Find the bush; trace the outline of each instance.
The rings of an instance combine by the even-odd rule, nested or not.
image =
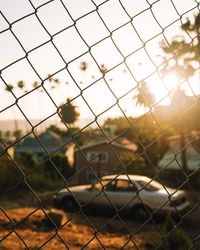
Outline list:
[[[62,180],[52,181],[52,179],[48,178],[44,175],[39,174],[35,174],[32,176],[30,176],[27,178],[26,179],[30,186],[35,190],[43,191],[50,190],[55,190],[62,186],[64,182],[64,180],[62,183]]]
[[[73,168],[69,167],[64,153],[56,153],[52,155],[51,160],[47,160],[42,164],[36,161],[32,154],[27,153],[23,153],[15,157],[16,166],[13,161],[8,160],[0,166],[0,190],[5,192],[10,188],[18,189],[22,189],[26,188],[24,181],[24,177],[23,172],[25,175],[25,179],[34,189],[39,190],[51,190],[57,188],[63,184],[65,179],[71,176],[74,172]],[[62,175],[62,178],[56,169],[56,166]],[[20,168],[22,171],[21,173]]]
[[[163,244],[157,249],[162,250],[166,249],[173,250],[184,250],[191,249],[193,248],[189,248],[192,246],[192,242],[188,235],[183,229],[174,227],[175,225],[174,221],[169,217],[168,217],[165,222],[162,229],[163,233],[163,234],[166,238],[163,240]]]
[[[159,180],[163,183],[164,183],[168,186],[175,188],[177,188],[184,183],[185,183],[182,187],[182,189],[189,189],[193,190],[194,189],[199,190],[200,188],[200,184],[199,180],[200,176],[200,169],[197,170],[199,171],[191,171],[188,173],[190,177],[186,177],[182,170],[170,169],[164,169],[159,175]]]
[[[135,156],[136,157],[132,158],[129,156],[125,157],[123,157],[122,161],[126,167],[126,170],[128,174],[135,174],[142,175],[146,175],[151,177],[153,175],[154,171],[153,167],[149,166],[147,167],[145,163],[145,159],[143,157],[139,157]]]
[[[71,177],[74,171],[73,167],[69,167],[66,157],[64,153],[56,153],[51,156],[51,159],[48,159],[40,168],[42,172],[41,173],[45,175],[45,176],[54,180],[59,179],[61,178],[59,172],[61,173],[63,177],[67,179],[67,178]],[[57,170],[58,168],[58,172]]]
[[[18,188],[23,186],[22,182],[23,178],[23,175],[19,169],[10,161],[11,162],[6,163],[1,166],[0,167],[0,191],[4,191],[5,192],[10,188],[14,186],[16,187],[14,188]]]

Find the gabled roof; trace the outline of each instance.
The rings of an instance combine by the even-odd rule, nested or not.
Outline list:
[[[114,146],[122,149],[127,149],[127,150],[135,152],[137,149],[137,145],[135,144],[131,144],[131,146],[127,145],[125,145],[115,142],[111,142],[110,144],[107,140],[103,140],[95,143],[92,143],[88,145],[85,145],[79,148],[82,150],[83,150],[98,146],[106,144],[108,146],[112,146],[110,147]],[[78,150],[77,148],[76,150]]]
[[[16,152],[28,151],[35,152],[43,152],[44,150],[42,146],[38,140],[36,139],[38,138],[47,150],[53,152],[51,151],[56,151],[57,149],[62,147],[66,145],[67,143],[71,141],[69,137],[66,137],[60,136],[55,133],[51,131],[46,131],[36,137],[30,136],[26,137],[23,141],[22,144],[17,147],[16,148]]]
[[[187,135],[186,140],[185,138],[187,146],[186,150],[189,146],[192,146],[199,154],[200,152],[200,132],[196,131],[191,131],[190,135]],[[170,144],[173,149],[175,147],[179,149],[176,150],[180,150],[180,143],[181,137],[178,133],[178,135],[175,135],[167,137],[166,139]]]

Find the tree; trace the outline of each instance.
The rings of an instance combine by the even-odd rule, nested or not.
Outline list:
[[[155,101],[155,97],[150,91],[146,82],[142,81],[139,85],[138,87],[138,91],[139,93],[133,97],[136,101],[136,105],[139,106],[146,108],[152,109],[151,108],[152,105]]]
[[[185,144],[186,146],[186,133],[185,118],[182,113],[184,112],[186,103],[187,97],[185,93],[181,88],[180,83],[190,77],[195,73],[195,69],[191,63],[191,58],[195,58],[190,56],[197,50],[192,47],[191,44],[186,42],[183,37],[178,36],[173,38],[171,43],[169,44],[162,41],[160,45],[164,52],[166,54],[170,55],[170,60],[167,60],[164,56],[165,62],[163,69],[162,67],[161,73],[165,78],[167,75],[176,74],[177,78],[176,88],[172,96],[172,105],[174,106],[174,110],[176,110],[177,118],[181,113],[181,119],[177,123],[178,130],[180,134],[180,146],[182,150],[181,155],[182,167],[187,173],[188,169],[186,151]],[[198,31],[194,27],[189,20],[184,24],[182,25],[182,29],[187,30],[191,30]],[[199,27],[198,30],[199,33]]]
[[[88,67],[88,63],[84,61],[81,62],[79,67],[81,71],[86,71]]]
[[[190,49],[188,51],[190,54],[190,58],[189,56],[188,60],[195,61],[199,62],[200,58],[200,12],[199,14],[195,16],[193,24],[188,18],[187,21],[181,26],[182,30],[183,30],[189,33],[194,33],[194,37],[197,39],[194,39],[192,43],[184,43],[185,46],[189,46]]]
[[[60,83],[60,80],[58,78],[54,78],[53,76],[49,74],[48,76],[48,80],[50,84],[51,88],[52,89],[56,88]]]
[[[177,225],[170,216],[168,216],[165,221],[161,230],[162,230],[164,237],[164,241],[163,239],[162,244],[160,244],[158,248],[156,246],[156,249],[165,250],[165,249],[169,249],[174,250],[172,249],[181,250],[193,249],[193,243],[187,233],[181,227],[177,227]]]
[[[150,91],[148,86],[146,82],[143,81],[139,84],[138,89],[138,94],[133,97],[136,101],[136,106],[139,106],[144,108],[144,109],[148,108],[150,111],[152,107],[152,105],[155,101],[155,97]],[[148,126],[147,114],[144,114],[144,126],[143,130],[147,130],[146,129]]]
[[[190,34],[191,37],[195,37],[196,38],[191,40],[193,41],[187,42],[186,41],[183,36],[177,36],[173,38],[171,43],[161,42],[160,46],[166,54],[170,55],[172,59],[168,60],[165,60],[165,64],[162,71],[163,74],[170,74],[174,73],[178,76],[179,80],[179,81],[187,79],[195,74],[195,69],[192,63],[192,62],[196,62],[199,63],[200,57],[200,12],[198,15],[194,16],[194,20],[193,24],[188,18],[186,22],[181,25],[181,29],[189,34]]]
[[[185,124],[186,122],[185,117],[183,114],[187,104],[187,96],[184,91],[179,88],[177,90],[173,92],[173,94],[172,98],[173,102],[172,105],[173,105],[175,110],[176,110],[175,114],[177,118],[181,113],[181,119],[177,122],[175,126],[178,131],[180,135],[180,144],[181,154],[181,158],[182,168],[185,170],[186,174],[188,170],[187,157],[187,153],[186,146],[185,148],[187,138],[186,137],[187,131],[186,133],[186,128]]]
[[[171,60],[167,60],[161,72],[165,76],[169,74],[176,74],[178,78],[177,84],[177,88],[174,92],[172,96],[172,104],[177,111],[177,115],[181,113],[181,118],[177,124],[176,129],[177,127],[181,137],[180,141],[180,145],[182,150],[181,156],[183,169],[187,172],[188,170],[186,152],[185,146],[186,144],[186,139],[187,129],[186,125],[187,116],[189,115],[192,120],[193,118],[189,114],[184,116],[182,114],[186,107],[187,99],[186,95],[178,83],[189,78],[194,75],[195,71],[194,67],[192,63],[196,61],[199,62],[200,54],[200,14],[195,16],[193,24],[189,19],[180,27],[185,31],[196,37],[192,42],[186,42],[183,36],[177,36],[173,38],[171,43],[167,44],[163,42],[161,43],[161,47],[165,53],[171,56]],[[199,113],[196,108],[193,114]],[[187,123],[191,125],[191,122]]]
[[[11,142],[11,133],[8,129],[7,132],[6,130],[4,134],[5,138],[5,141],[9,143]]]
[[[77,110],[77,106],[74,106],[71,102],[70,98],[67,98],[67,99],[66,103],[61,105],[60,107],[60,111],[59,113],[61,116],[63,121],[70,125],[71,125],[77,121],[80,115],[80,114]]]
[[[6,91],[10,92],[14,89],[13,85],[9,84],[7,84],[5,88]]]
[[[177,76],[177,88],[180,88],[179,83],[182,81],[187,79],[192,76],[195,72],[194,66],[189,63],[188,58],[189,53],[191,50],[190,45],[185,42],[184,40],[179,40],[183,38],[179,37],[175,37],[170,44],[167,43],[163,41],[160,44],[161,49],[165,52],[164,53],[169,55],[171,59],[166,59],[168,58],[164,57],[163,58],[165,62],[163,68],[161,69],[161,73],[163,77],[174,74]]]
[[[56,166],[63,176],[63,177],[68,178],[72,176],[74,172],[74,168],[70,166],[65,154],[61,152],[57,152],[59,153],[54,153],[51,157],[51,159],[49,159],[43,163],[42,173],[41,174],[51,179],[52,180],[56,180],[60,181],[61,179],[60,175],[55,168],[54,165]]]
[[[18,129],[14,131],[13,130],[13,135],[17,141],[19,139],[22,137],[22,130]]]
[[[23,80],[20,80],[17,84],[17,86],[21,89],[23,89],[25,86],[25,84]]]

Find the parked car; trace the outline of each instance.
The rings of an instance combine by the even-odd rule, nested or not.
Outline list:
[[[101,180],[93,184],[69,187],[61,190],[53,197],[55,204],[71,212],[77,211],[81,206],[84,207],[89,205],[96,208],[103,207],[112,207],[120,211],[126,209],[131,210],[133,217],[142,217],[147,218],[153,211],[162,212],[179,212],[185,210],[189,204],[186,197],[186,193],[182,190],[178,190],[166,187],[163,185],[145,176],[133,175],[117,175],[119,176],[109,175],[101,178]]]

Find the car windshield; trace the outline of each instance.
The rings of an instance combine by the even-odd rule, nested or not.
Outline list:
[[[112,188],[114,184],[112,180],[102,180],[94,184],[93,188],[96,190],[102,190],[104,188],[106,190],[112,189]]]
[[[131,181],[127,180],[120,180],[120,179],[116,181],[115,191],[126,192],[130,192],[137,191],[137,189],[133,183]]]
[[[101,182],[98,182],[92,187],[96,190],[102,190],[102,188],[106,191],[124,192],[132,192],[137,191],[137,186],[136,188],[135,184],[128,180],[118,179],[103,179],[105,180],[101,180]]]
[[[142,188],[149,191],[155,191],[159,190],[163,188],[161,184],[155,181],[149,181],[151,180],[147,181],[143,180],[138,180],[137,182],[141,187]]]

